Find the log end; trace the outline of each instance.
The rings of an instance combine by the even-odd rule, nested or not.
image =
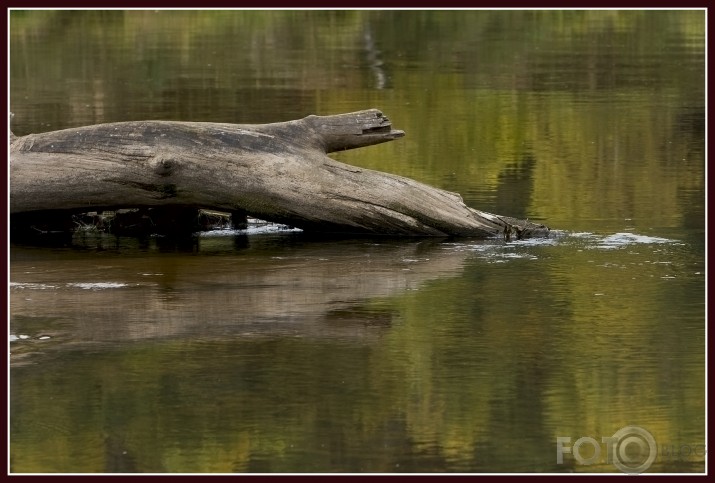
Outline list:
[[[326,153],[351,149],[387,142],[403,137],[405,131],[392,129],[392,122],[378,108],[349,113],[327,116],[310,115],[302,120],[314,130]]]
[[[17,136],[13,133],[11,129],[9,129],[9,141],[11,145],[17,138]],[[14,113],[10,112],[9,115],[9,126],[12,122],[13,117],[14,119]]]

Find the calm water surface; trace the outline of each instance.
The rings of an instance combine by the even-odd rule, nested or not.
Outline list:
[[[554,228],[551,238],[513,242],[467,239],[317,238],[292,230],[216,231],[184,240],[118,238],[89,232],[76,234],[70,246],[10,245],[10,465],[17,473],[468,472],[620,472],[604,455],[583,466],[568,452],[557,465],[557,437],[600,440],[631,424],[649,430],[658,445],[650,472],[703,472],[705,467],[705,283],[704,12],[681,11],[259,12],[12,12],[10,26],[10,100],[17,135],[96,123],[137,119],[163,119],[249,123],[277,121],[378,107],[407,135],[403,140],[335,155],[343,162],[403,175],[459,193],[475,209],[540,221]]]

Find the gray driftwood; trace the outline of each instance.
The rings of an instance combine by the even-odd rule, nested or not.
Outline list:
[[[431,236],[463,236],[516,238],[548,235],[548,227],[484,212],[466,206],[458,194],[435,188],[404,177],[348,165],[328,157],[327,153],[381,143],[402,137],[405,132],[391,129],[391,121],[378,110],[371,110],[328,116],[311,116],[295,121],[255,125],[189,122],[147,121],[102,124],[10,138],[10,214],[51,213],[55,210],[82,212],[138,207],[176,207],[209,209],[249,215],[315,232]]]

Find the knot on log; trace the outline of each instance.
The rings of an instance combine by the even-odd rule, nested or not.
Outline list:
[[[153,161],[154,168],[154,172],[160,176],[165,177],[171,175],[175,170],[178,163],[174,160],[169,158],[165,158],[158,155]]]

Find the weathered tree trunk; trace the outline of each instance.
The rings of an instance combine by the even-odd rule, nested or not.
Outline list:
[[[10,214],[44,213],[48,210],[68,210],[83,212],[123,208],[172,206],[209,209],[244,214],[317,232],[388,234],[392,235],[505,237],[544,236],[549,232],[545,226],[483,212],[467,207],[459,195],[429,186],[407,178],[343,164],[328,157],[327,153],[391,141],[403,136],[404,132],[391,129],[391,123],[379,110],[371,110],[328,116],[311,116],[295,121],[258,125],[156,121],[110,123],[10,138]]]

